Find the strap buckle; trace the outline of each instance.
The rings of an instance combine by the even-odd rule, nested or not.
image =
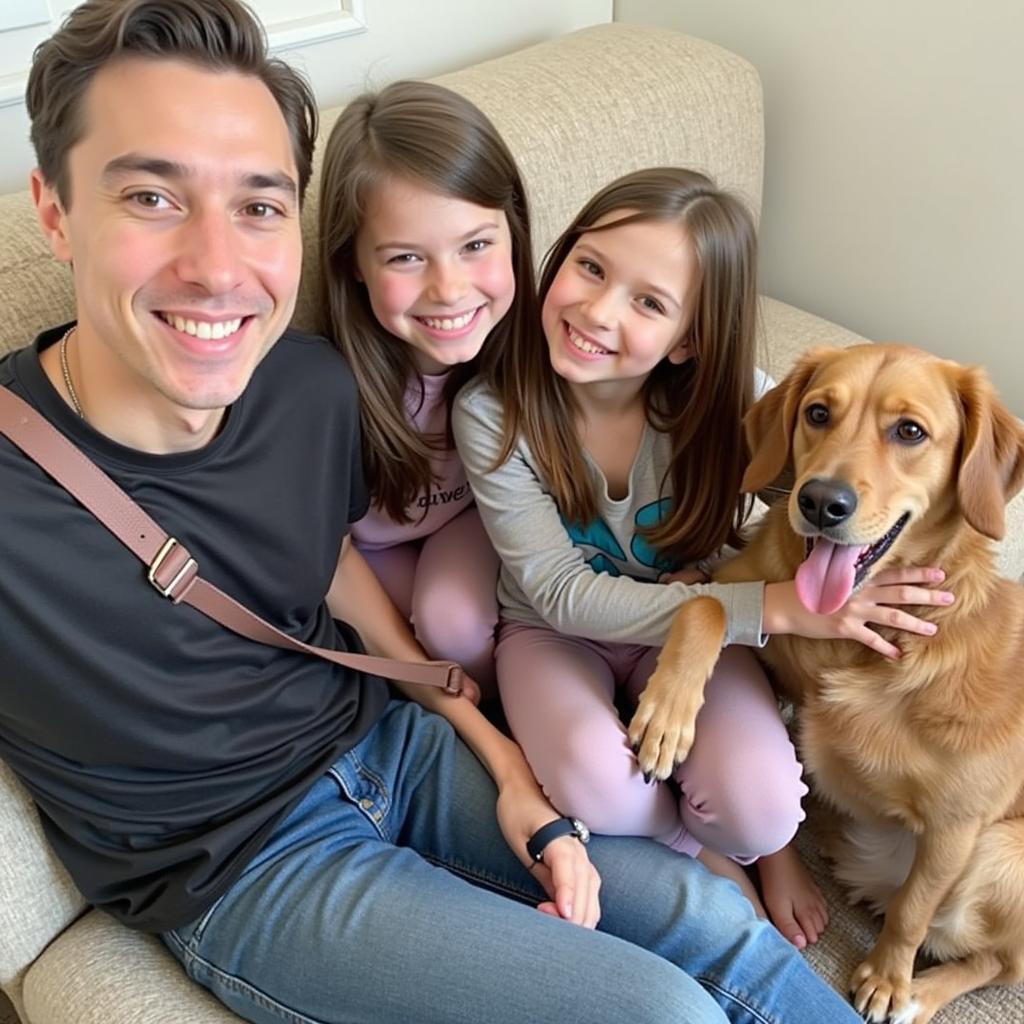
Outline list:
[[[174,537],[169,537],[148,567],[147,579],[162,596],[171,599],[175,604],[179,603],[198,574],[198,563]],[[162,582],[168,573],[172,576],[168,582]]]
[[[443,688],[446,693],[457,696],[463,692],[463,670],[458,664],[453,664],[448,667],[446,680]]]

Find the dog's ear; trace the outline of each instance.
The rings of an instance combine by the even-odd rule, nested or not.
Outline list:
[[[797,412],[802,396],[815,372],[837,350],[823,347],[810,350],[803,355],[779,385],[767,393],[750,408],[744,418],[744,428],[750,460],[740,487],[744,493],[755,493],[776,482],[790,465],[791,441]]]
[[[980,367],[961,367],[957,383],[963,418],[958,484],[958,497],[961,510],[968,523],[979,532],[994,540],[1002,539],[1005,527],[1005,505],[1024,485],[1024,428],[998,398],[985,372]]]

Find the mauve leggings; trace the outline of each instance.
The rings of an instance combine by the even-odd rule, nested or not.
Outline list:
[[[744,864],[783,848],[792,838],[804,816],[800,801],[807,791],[798,762],[768,682],[750,649],[726,647],[706,688],[706,701],[698,715],[695,742],[686,760],[675,773],[682,797],[668,783],[645,783],[614,702],[616,689],[623,686],[628,704],[634,705],[655,665],[657,649],[638,645],[603,643],[562,635],[549,628],[502,622],[496,656],[499,689],[507,719],[536,776],[554,806],[564,814],[579,817],[598,833],[649,836],[692,856],[705,846]]]
[[[411,623],[416,637],[430,657],[458,662],[478,683],[484,697],[496,695],[494,655],[495,631],[498,618],[496,591],[499,562],[474,506],[469,508],[426,538],[375,551],[359,549],[397,608]]]

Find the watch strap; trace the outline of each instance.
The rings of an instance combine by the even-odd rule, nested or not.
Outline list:
[[[538,862],[542,860],[544,851],[549,844],[556,839],[570,835],[574,836],[585,844],[589,837],[589,833],[585,828],[581,829],[580,824],[574,818],[563,817],[554,820],[538,829],[527,841],[526,848],[529,855],[533,861]]]

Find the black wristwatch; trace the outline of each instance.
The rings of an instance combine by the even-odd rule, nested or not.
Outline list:
[[[544,850],[554,840],[565,836],[572,835],[584,844],[588,843],[590,838],[590,830],[580,819],[568,817],[564,817],[555,820],[539,828],[528,840],[526,846],[527,852],[534,862],[542,861]]]

